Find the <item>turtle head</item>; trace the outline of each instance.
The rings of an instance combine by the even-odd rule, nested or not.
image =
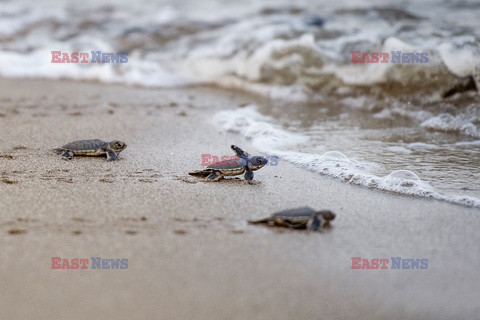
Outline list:
[[[317,212],[316,215],[317,216],[321,218],[321,220],[324,220],[324,226],[328,228],[329,226],[330,228],[330,221],[334,220],[336,216],[332,211],[328,210],[321,210]]]
[[[321,210],[317,212],[317,214],[322,216],[326,221],[330,221],[332,220],[337,216],[332,211],[328,210]]]
[[[115,140],[108,143],[110,148],[114,150],[117,154],[124,150],[127,146],[127,144],[121,141],[119,141]]]
[[[260,156],[254,156],[249,159],[249,167],[253,170],[257,170],[261,168],[267,164],[268,162],[269,161],[265,158]]]

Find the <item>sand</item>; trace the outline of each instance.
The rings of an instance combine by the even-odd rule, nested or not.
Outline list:
[[[201,154],[230,155],[229,145],[234,143],[253,153],[260,154],[238,135],[220,132],[209,121],[216,111],[238,107],[247,102],[263,103],[259,99],[242,93],[208,88],[191,88],[162,90],[62,81],[2,79],[0,87],[0,319],[387,319],[474,319],[480,311],[480,250],[480,210],[437,201],[396,195],[352,185],[302,170],[280,160],[278,166],[264,168],[256,172],[257,185],[247,185],[235,180],[209,184],[187,175],[188,171],[201,168]],[[337,215],[332,228],[321,233],[307,233],[248,225],[246,219],[263,217],[274,211],[305,205],[333,210]],[[84,138],[119,139],[129,144],[118,162],[108,162],[101,158],[77,158],[65,162],[49,150],[70,141]],[[428,270],[351,270],[351,257],[374,258],[428,258]],[[121,270],[51,270],[51,257],[74,258],[128,258],[128,268]]]

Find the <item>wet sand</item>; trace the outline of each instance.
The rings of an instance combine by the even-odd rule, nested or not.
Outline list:
[[[230,144],[237,144],[251,153],[259,154],[238,135],[219,132],[209,121],[217,110],[239,107],[248,102],[263,103],[242,93],[205,88],[154,90],[101,84],[35,80],[4,80],[0,82],[0,302],[0,319],[11,319],[239,319],[474,319],[480,311],[480,261],[479,242],[480,210],[437,201],[396,195],[347,184],[331,178],[304,171],[280,160],[278,166],[264,168],[256,172],[257,185],[247,185],[235,180],[208,184],[185,173],[201,168],[201,154],[231,155]],[[246,219],[263,217],[274,211],[304,205],[332,210],[338,214],[332,229],[319,233],[306,233],[247,225]],[[77,158],[65,162],[50,150],[67,142],[84,138],[120,139],[129,145],[115,164],[100,158]],[[351,270],[351,257],[374,258],[428,258],[428,270]],[[74,258],[128,258],[128,268],[123,270],[51,270],[51,257]]]

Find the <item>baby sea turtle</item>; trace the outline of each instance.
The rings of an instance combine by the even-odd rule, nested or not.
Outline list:
[[[115,140],[110,142],[106,142],[102,140],[96,139],[89,140],[84,140],[76,141],[69,143],[59,148],[53,150],[61,155],[62,159],[67,160],[71,160],[74,155],[79,156],[101,156],[106,155],[108,161],[113,161],[118,159],[118,154],[128,146],[124,142]]]
[[[335,214],[328,210],[324,210],[316,211],[309,207],[301,207],[299,208],[289,209],[275,213],[266,218],[258,220],[249,220],[249,224],[266,224],[269,226],[277,226],[298,229],[305,229],[313,231],[319,231],[324,228],[330,226],[330,222],[335,218]]]
[[[195,176],[206,177],[207,181],[217,181],[221,179],[225,176],[234,176],[244,174],[245,180],[249,183],[251,183],[254,176],[253,171],[260,169],[268,163],[267,159],[260,156],[249,157],[249,155],[237,146],[231,144],[231,148],[235,153],[238,158],[234,159],[226,160],[215,163],[202,170],[191,172],[188,174]]]

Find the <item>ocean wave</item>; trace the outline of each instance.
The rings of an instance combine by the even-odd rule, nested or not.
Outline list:
[[[392,86],[415,86],[417,90],[435,91],[460,77],[474,74],[480,63],[477,38],[466,31],[461,34],[453,26],[451,33],[441,28],[444,22],[432,14],[428,17],[414,15],[412,10],[384,7],[368,7],[365,2],[362,9],[351,9],[348,1],[331,1],[331,10],[324,9],[324,17],[314,14],[319,11],[315,4],[303,1],[293,8],[286,0],[267,8],[255,2],[236,6],[236,11],[218,9],[215,16],[209,8],[223,8],[218,2],[200,9],[192,3],[181,8],[167,3],[152,4],[145,0],[133,4],[124,0],[109,6],[90,0],[81,3],[47,1],[34,5],[20,1],[3,3],[0,12],[0,75],[10,77],[64,78],[163,87],[199,84],[213,84],[224,87],[237,88],[276,99],[302,101],[319,99],[319,93],[329,93],[343,86],[387,85]],[[52,50],[71,52],[98,50],[109,52],[127,51],[130,56],[127,65],[109,64],[50,64]],[[354,49],[369,52],[428,52],[428,63],[406,64],[381,63],[363,64],[351,64],[351,53]],[[420,23],[418,29],[411,25],[412,20]],[[444,33],[440,39],[436,33],[440,31]],[[439,6],[436,10],[451,10]],[[430,24],[439,28],[425,28]]]
[[[467,206],[480,207],[480,198],[464,195],[449,195],[439,192],[419,177],[417,173],[409,170],[395,170],[384,176],[377,176],[370,171],[378,165],[350,158],[340,151],[329,151],[322,154],[315,154],[295,151],[300,145],[309,140],[305,136],[291,133],[279,128],[272,124],[273,120],[259,113],[254,104],[240,109],[222,111],[216,114],[213,119],[213,124],[222,129],[240,134],[251,141],[253,146],[262,152],[277,156],[281,159],[307,170],[339,179],[345,182],[375,189],[406,195],[430,198]],[[411,143],[412,148],[431,148],[432,145],[420,143]]]
[[[422,122],[421,126],[427,129],[436,131],[447,132],[455,132],[459,133],[476,138],[480,138],[480,107],[475,105],[471,105],[463,112],[455,116],[451,114],[447,113],[443,113],[429,118]]]
[[[276,148],[292,145],[296,145],[304,143],[308,141],[308,137],[300,134],[290,133],[286,131],[275,128],[270,122],[270,118],[262,115],[256,111],[256,106],[252,104],[244,107],[238,110],[228,110],[218,113],[212,118],[215,125],[225,130],[232,132],[239,133],[248,139],[252,140],[252,144],[257,148],[262,149],[276,150]]]

